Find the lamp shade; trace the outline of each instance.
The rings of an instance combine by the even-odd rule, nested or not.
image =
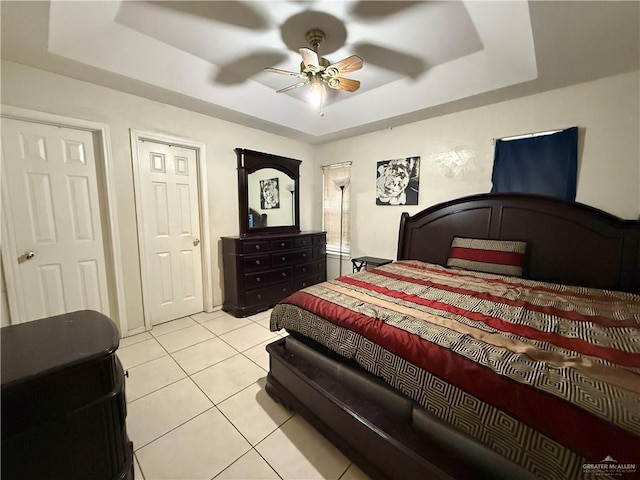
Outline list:
[[[351,180],[347,177],[343,178],[336,179],[334,180],[334,184],[339,188],[344,188],[349,185],[350,181]]]

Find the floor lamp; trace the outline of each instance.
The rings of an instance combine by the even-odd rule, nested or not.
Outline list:
[[[343,275],[342,274],[342,259],[343,237],[343,210],[344,192],[345,188],[349,185],[350,179],[348,178],[342,178],[334,180],[334,184],[341,190],[340,215],[340,237],[339,260],[339,276]]]
[[[291,204],[292,218],[291,223],[293,224],[295,223],[294,214],[294,199],[295,187],[293,184],[289,184],[284,188],[291,193]]]

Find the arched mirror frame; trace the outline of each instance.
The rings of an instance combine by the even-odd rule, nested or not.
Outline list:
[[[239,228],[241,236],[261,235],[275,233],[295,233],[300,232],[299,209],[299,169],[301,161],[296,159],[240,148],[236,148],[238,166]],[[292,179],[294,186],[293,198],[294,220],[293,225],[286,225],[249,228],[249,174],[265,168],[272,168],[284,173]]]

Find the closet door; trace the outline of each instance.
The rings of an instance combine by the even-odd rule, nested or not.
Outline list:
[[[16,252],[16,258],[10,258],[12,265],[5,267],[7,281],[14,284],[19,310],[12,313],[12,324],[84,309],[91,309],[109,315],[108,291],[94,149],[94,140],[91,132],[11,119],[2,119],[2,145],[3,197],[6,233]]]
[[[141,139],[138,144],[139,191],[142,221],[141,254],[145,276],[143,295],[147,297],[145,302],[152,324],[161,323],[203,311],[203,278],[198,190],[198,174],[195,150]]]

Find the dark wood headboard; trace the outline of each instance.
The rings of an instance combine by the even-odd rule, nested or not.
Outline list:
[[[526,241],[528,245],[526,278],[551,282],[611,289],[640,293],[640,221],[622,219],[587,205],[541,196],[518,194],[481,194],[458,199],[430,207],[413,216],[403,213],[401,218],[397,259],[413,259],[445,265],[453,236],[476,238]]]

